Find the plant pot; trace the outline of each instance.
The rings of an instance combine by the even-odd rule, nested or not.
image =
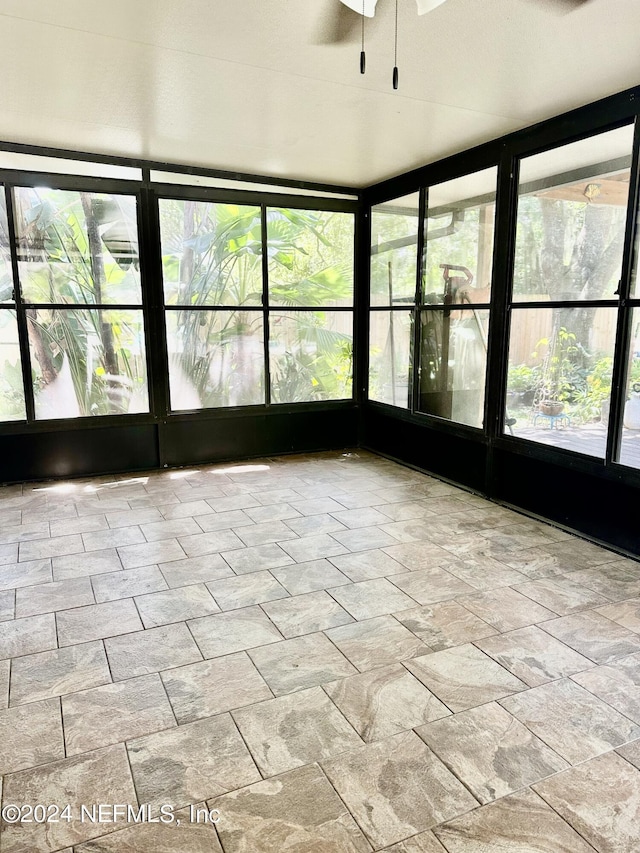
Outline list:
[[[540,411],[543,415],[552,416],[556,416],[562,413],[564,409],[564,402],[546,400],[548,401],[542,401],[539,406]]]

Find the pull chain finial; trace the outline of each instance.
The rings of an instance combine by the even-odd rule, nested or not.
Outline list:
[[[395,1],[395,29],[394,52],[394,64],[392,81],[394,90],[398,90],[399,76],[397,62],[398,40],[398,0]]]
[[[363,0],[362,16],[361,29],[361,42],[360,65],[360,73],[365,75],[366,66],[365,43],[365,0]]]

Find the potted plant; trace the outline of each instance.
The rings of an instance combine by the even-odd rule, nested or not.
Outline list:
[[[552,416],[558,416],[564,411],[565,403],[574,389],[570,379],[574,371],[572,356],[578,351],[575,334],[569,331],[564,327],[554,328],[551,338],[541,340],[537,346],[546,345],[547,351],[542,363],[541,369],[538,408],[543,415]]]

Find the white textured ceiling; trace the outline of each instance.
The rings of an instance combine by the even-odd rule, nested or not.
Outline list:
[[[559,14],[552,0],[450,0],[420,19],[413,0],[400,0],[399,52],[400,90],[392,91],[393,41],[393,0],[380,0],[375,21],[367,23],[367,74],[359,75],[359,39],[338,45],[321,44],[322,26],[338,0],[9,0],[0,0],[0,139],[183,163],[273,176],[363,186],[640,83],[640,0],[593,0],[570,14]]]

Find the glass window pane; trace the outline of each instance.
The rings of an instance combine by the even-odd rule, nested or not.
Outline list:
[[[269,267],[269,304],[294,307],[301,306],[313,306],[340,307],[353,305],[354,227],[354,218],[353,214],[282,208],[269,208],[267,213]]]
[[[34,375],[35,414],[37,419],[67,418],[149,412],[143,318],[142,311],[85,309],[29,309],[27,313],[32,370]]]
[[[489,310],[468,309],[463,311],[435,310],[423,311],[421,315],[421,332],[420,353],[421,365],[418,404],[419,411],[475,427],[482,427],[484,418],[484,406]]]
[[[162,198],[159,203],[165,300],[167,304],[213,306],[262,305],[262,257],[260,207]]]
[[[351,312],[292,311],[284,313],[272,312],[270,316],[270,334],[269,341],[271,388],[271,401],[275,403],[302,402],[350,398],[352,393],[353,331],[353,316]]]
[[[128,304],[141,304],[141,296],[136,205],[136,197],[40,188],[17,187],[15,191],[16,223],[20,281],[24,300],[29,303]]]
[[[627,395],[624,410],[622,440],[619,461],[623,464],[636,468],[640,468],[640,308],[635,308],[633,312],[631,337],[627,368]]]
[[[414,194],[372,207],[371,222],[371,278],[370,285],[372,305],[393,305],[405,303],[413,304],[415,298],[417,267],[417,249],[419,222],[419,192]]]
[[[514,297],[515,301],[594,300],[615,297],[620,277],[629,186],[633,128],[629,126],[521,160],[514,281]]]
[[[511,327],[505,432],[513,431],[516,436],[602,458],[605,454],[617,312],[615,308],[543,308],[513,310]]]
[[[23,383],[16,314],[14,310],[0,310],[0,421],[24,420],[26,418]]]
[[[167,311],[167,337],[171,407],[173,411],[264,404],[264,347],[263,316],[261,311],[203,311]]]
[[[369,376],[369,399],[404,408],[409,408],[410,390],[410,360],[412,329],[412,313],[408,311],[373,311],[370,315]]]
[[[14,302],[14,285],[12,273],[7,217],[6,202],[4,188],[0,183],[0,303],[10,303]]]
[[[473,303],[478,304],[489,303],[490,298],[495,220],[497,169],[492,168],[429,187],[427,216],[425,226],[423,301],[428,304],[440,303],[451,304]]]

